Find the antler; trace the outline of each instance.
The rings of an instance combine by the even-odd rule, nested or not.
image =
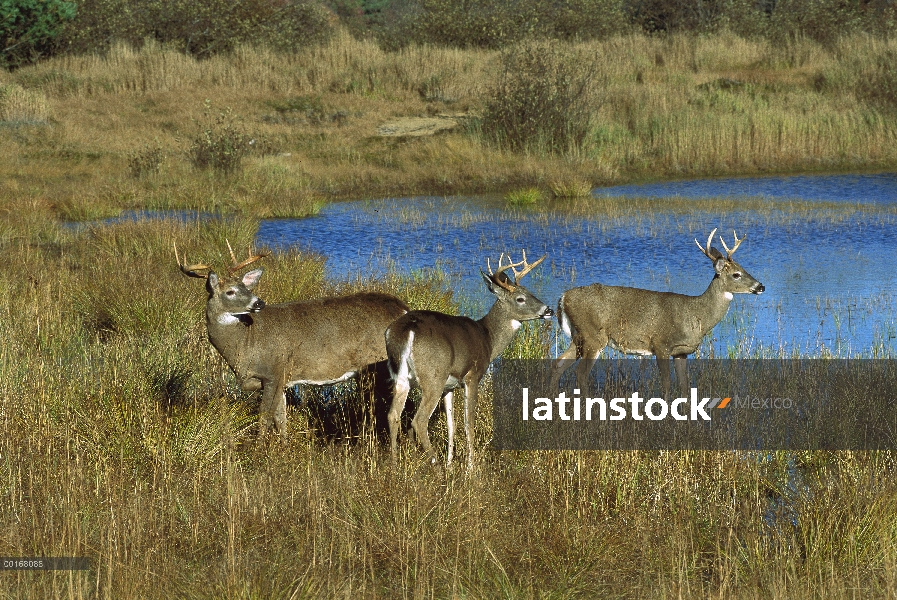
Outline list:
[[[522,250],[523,260],[517,263],[510,263],[510,256],[508,265],[502,266],[503,257],[506,255],[501,253],[499,260],[499,270],[493,274],[489,260],[487,257],[487,265],[490,275],[495,282],[501,287],[511,292],[515,291],[520,279],[541,263],[547,257],[547,253],[535,262],[531,264],[527,263],[525,250]],[[507,269],[511,269],[514,274],[514,285],[508,284],[505,280],[499,279],[498,275],[506,271]],[[523,271],[518,272],[515,267],[524,265]]]
[[[740,240],[737,236],[737,234],[733,229],[733,234],[735,241],[734,247],[730,251],[721,235],[719,238],[723,246],[727,253],[728,260],[731,260],[734,253],[738,248],[742,242],[746,239],[746,233]]]
[[[497,272],[493,273],[490,262],[487,256],[487,267],[492,280],[501,287],[506,290],[512,292],[516,289],[516,285],[509,284],[506,280],[509,279],[505,273],[505,278],[499,278],[499,275],[508,269],[522,264],[524,263],[510,264],[502,267],[502,261],[505,253],[501,253],[499,260],[499,269]]]
[[[706,256],[714,262],[718,259],[712,255],[710,251],[712,239],[717,230],[715,227],[708,237],[706,245],[706,248],[702,247],[700,243],[695,238],[695,243],[705,256]]]
[[[253,255],[251,245],[248,248],[248,258],[238,264],[232,248],[228,240],[226,238],[226,242],[232,259],[234,264],[227,269],[232,276],[236,272],[254,262],[271,254],[270,251],[264,251],[257,255]]]
[[[519,280],[532,270],[534,268],[543,262],[547,255],[547,254],[544,255],[535,262],[528,265],[526,257],[525,250],[522,251],[524,267],[523,271],[519,272],[512,268],[514,272],[515,276],[515,281],[519,283]]]
[[[226,241],[233,262],[232,266],[227,268],[229,274],[233,275],[234,273],[260,259],[270,255],[270,251],[265,251],[256,255],[252,254],[251,245],[248,250],[248,258],[238,263],[228,239]],[[198,270],[204,270],[211,271],[211,267],[205,264],[196,264],[190,265],[186,264],[186,254],[183,262],[181,262],[175,242],[173,244],[177,262],[180,269],[187,276],[199,278],[208,278],[208,274],[197,273]]]
[[[176,245],[176,242],[173,242],[174,250],[176,256],[176,260],[181,271],[187,276],[199,278],[208,278],[207,274],[196,273],[197,270],[211,270],[211,267],[204,264],[200,264],[186,265],[186,253],[185,256],[185,262],[182,263],[179,257]]]

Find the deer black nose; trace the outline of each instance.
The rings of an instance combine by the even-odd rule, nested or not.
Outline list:
[[[552,318],[554,315],[553,309],[546,307],[546,311],[542,314],[542,318],[547,319],[545,320]]]
[[[262,299],[257,299],[256,301],[252,303],[251,308],[252,312],[257,312],[263,309],[265,305],[265,303]]]
[[[759,294],[765,291],[765,287],[763,284],[759,284],[754,290],[752,290],[754,294]]]

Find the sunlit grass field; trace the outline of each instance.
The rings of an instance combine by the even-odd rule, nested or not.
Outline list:
[[[478,464],[472,473],[426,467],[419,449],[407,444],[395,469],[386,448],[363,419],[341,436],[321,438],[314,393],[305,393],[291,411],[288,443],[255,443],[257,396],[243,392],[205,337],[203,285],[176,270],[173,241],[193,260],[225,265],[228,239],[235,248],[252,243],[260,217],[310,215],[326,202],[338,198],[530,188],[577,197],[584,185],[660,177],[791,171],[893,168],[897,163],[894,114],[859,97],[856,84],[895,44],[857,36],[828,49],[804,40],[782,49],[729,36],[613,39],[578,48],[595,57],[606,80],[590,149],[574,155],[510,154],[479,137],[476,125],[498,53],[418,47],[387,54],[371,44],[339,36],[327,45],[286,56],[249,48],[201,62],[150,44],[140,51],[118,46],[107,56],[65,57],[0,75],[0,376],[0,556],[90,556],[90,572],[0,572],[0,598],[665,597],[889,598],[897,588],[897,466],[892,452],[492,452],[489,380],[484,381],[477,426]],[[323,257],[290,251],[267,258],[259,295],[270,303],[370,288],[394,293],[415,307],[457,312],[464,303],[438,274],[373,278],[346,272],[343,282],[325,279]],[[260,142],[232,175],[195,169],[187,157],[192,143],[228,109],[233,124]],[[376,126],[393,118],[442,113],[468,114],[461,129],[434,137],[399,139],[376,137]],[[126,209],[185,209],[224,217],[97,223]],[[522,330],[507,356],[543,357],[551,343],[548,330]],[[347,413],[364,414],[369,400],[343,387],[335,393]],[[612,218],[633,218],[645,208],[636,201],[609,208]],[[436,448],[444,448],[445,421],[438,415],[431,424]],[[442,90],[435,101],[419,91],[426,81]],[[798,468],[807,488],[795,492],[791,477]]]
[[[289,443],[256,444],[253,429],[258,398],[239,392],[231,374],[204,337],[202,284],[179,273],[170,247],[174,241],[194,260],[226,264],[226,241],[245,247],[255,234],[253,220],[143,221],[77,228],[60,225],[51,211],[26,207],[6,214],[2,231],[3,269],[0,309],[0,410],[5,434],[0,442],[0,507],[4,515],[0,551],[6,556],[91,556],[95,567],[87,572],[4,572],[4,597],[75,597],[146,598],[191,597],[692,597],[863,597],[891,595],[895,585],[895,464],[891,452],[497,452],[489,450],[491,389],[485,380],[477,427],[478,463],[475,472],[425,467],[420,449],[407,444],[396,469],[390,467],[388,451],[368,426],[326,441],[315,433],[315,394],[309,394],[291,411]],[[362,287],[392,291],[416,306],[454,312],[458,303],[437,278],[325,281],[321,258],[288,252],[269,257],[259,294],[270,301],[319,296]],[[529,327],[521,331],[507,356],[544,357],[550,333]],[[444,448],[444,421],[440,415],[432,423],[437,448]],[[348,391],[339,398],[349,407],[369,402]],[[793,487],[796,469],[801,473],[802,488]]]

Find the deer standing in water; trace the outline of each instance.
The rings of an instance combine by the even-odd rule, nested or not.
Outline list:
[[[746,237],[738,238],[735,233],[735,243],[731,251],[720,236],[726,256],[711,246],[715,228],[707,238],[706,248],[695,242],[704,255],[712,261],[716,275],[701,296],[690,296],[676,293],[651,291],[637,288],[594,284],[569,290],[562,295],[559,301],[557,314],[562,330],[573,340],[568,349],[558,357],[551,371],[551,389],[556,389],[562,375],[580,357],[580,362],[576,369],[577,385],[587,388],[590,372],[601,351],[608,345],[624,353],[656,357],[667,398],[670,391],[670,357],[674,357],[675,369],[682,396],[688,396],[686,357],[695,352],[706,334],[723,319],[734,294],[746,293],[761,294],[766,288],[733,260],[732,256]]]

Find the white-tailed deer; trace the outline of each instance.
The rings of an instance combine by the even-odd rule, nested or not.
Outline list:
[[[182,263],[175,247],[176,258],[182,272],[188,276],[205,278],[208,295],[206,318],[208,338],[236,375],[243,391],[262,391],[258,434],[265,435],[273,423],[282,438],[286,435],[286,388],[298,384],[329,385],[352,378],[386,358],[384,333],[389,324],[410,309],[398,298],[383,293],[365,293],[272,305],[266,304],[252,292],[263,272],[261,267],[237,277],[233,275],[264,255],[252,256],[238,264],[231,250],[234,265],[228,268],[228,277],[221,278],[206,265]]]
[[[397,453],[397,438],[400,426],[400,419],[411,385],[416,384],[421,388],[422,398],[412,422],[414,434],[434,463],[433,449],[427,432],[429,420],[439,402],[443,397],[447,418],[448,440],[447,465],[452,462],[454,446],[453,391],[459,387],[464,387],[464,409],[468,468],[473,467],[473,440],[478,384],[492,361],[508,346],[522,321],[552,318],[553,312],[548,306],[519,284],[520,279],[544,260],[544,256],[532,264],[527,264],[524,251],[522,262],[502,266],[502,254],[497,273],[481,272],[488,288],[497,298],[487,315],[477,321],[463,316],[454,316],[432,311],[412,311],[397,319],[385,332],[389,369],[395,381],[395,390],[388,418],[393,459]],[[505,273],[509,268],[514,272],[514,281]],[[522,265],[523,269],[520,273],[514,268]]]
[[[550,389],[556,389],[562,375],[577,359],[582,358],[576,370],[577,384],[585,389],[592,368],[600,352],[608,345],[624,353],[656,357],[667,398],[671,389],[669,357],[674,357],[676,374],[682,395],[687,397],[688,385],[686,366],[687,355],[694,353],[703,338],[725,315],[734,294],[741,293],[761,294],[766,288],[731,258],[746,236],[736,240],[731,251],[719,236],[727,254],[725,258],[711,243],[715,229],[711,233],[704,249],[696,239],[697,247],[714,263],[715,276],[704,293],[698,296],[598,284],[575,288],[564,293],[559,300],[557,315],[562,329],[573,340],[568,349],[559,356],[552,369]]]

